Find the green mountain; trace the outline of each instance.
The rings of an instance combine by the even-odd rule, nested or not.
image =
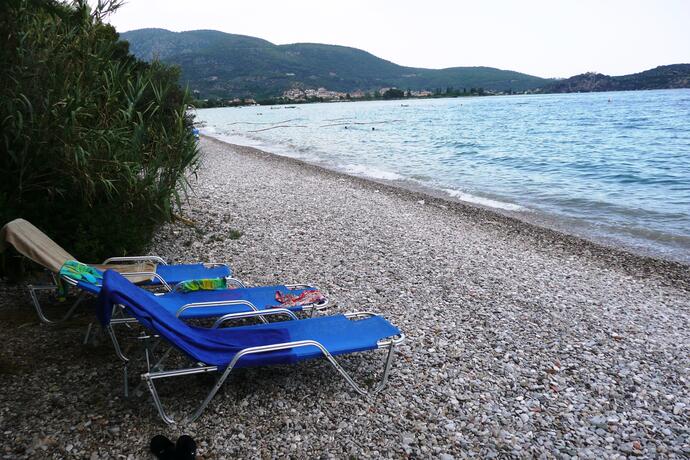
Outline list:
[[[333,91],[350,92],[357,90],[370,91],[385,87],[396,87],[406,90],[433,90],[437,88],[481,88],[499,91],[519,91],[532,90],[550,84],[550,80],[516,72],[487,67],[457,67],[438,70],[400,66],[358,49],[340,46],[306,43],[276,45],[262,39],[210,30],[199,30],[176,33],[163,29],[140,29],[120,34],[121,38],[130,42],[130,51],[138,57],[147,60],[156,59],[181,66],[183,80],[189,84],[190,89],[199,91],[200,97],[255,97],[262,98],[281,95],[285,90],[295,87],[305,89],[323,87]]]
[[[675,64],[658,67],[638,73],[620,76],[612,76],[596,73],[587,73],[556,81],[543,87],[540,92],[556,93],[575,92],[612,91],[684,88],[690,88],[690,64]]]

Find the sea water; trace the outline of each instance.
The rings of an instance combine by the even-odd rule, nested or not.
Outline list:
[[[690,90],[480,97],[444,99],[307,104],[294,106],[263,106],[197,110],[197,120],[204,123],[203,133],[238,144],[253,146],[276,154],[294,157],[359,176],[423,187],[454,199],[470,202],[579,236],[649,254],[686,262],[690,261]]]

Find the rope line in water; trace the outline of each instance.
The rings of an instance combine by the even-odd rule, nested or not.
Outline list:
[[[307,128],[307,126],[303,125],[277,125],[279,126],[274,126],[260,129],[247,131],[247,132],[252,133],[260,132],[278,128]]]
[[[228,126],[240,124],[261,125],[270,125],[286,123],[302,120],[302,118],[293,118],[295,119],[290,119],[281,121],[273,122],[248,122],[242,121],[229,123],[225,126]]]
[[[340,123],[336,123],[323,125],[319,126],[319,128],[335,126],[350,125],[364,125],[385,124],[399,122],[404,121],[400,119],[396,119],[398,120],[391,120],[375,122],[360,122]]]

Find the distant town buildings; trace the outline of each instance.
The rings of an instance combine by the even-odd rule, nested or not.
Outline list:
[[[233,106],[248,105],[258,105],[255,99],[251,98],[235,98],[233,99],[228,101],[229,105]]]
[[[330,102],[385,99],[383,100],[416,98],[474,96],[512,94],[503,92],[472,88],[459,90],[448,88],[444,91],[440,89],[430,90],[404,90],[394,87],[384,87],[374,90],[365,91],[358,89],[348,93],[330,90],[324,87],[316,88],[318,89],[294,87],[283,92],[282,96],[258,101],[248,97],[236,97],[232,99],[199,99],[200,93],[197,89],[193,91],[199,107],[241,106],[248,105],[312,102]]]
[[[359,89],[348,93],[328,90],[322,86],[317,89],[312,89],[292,88],[284,92],[282,97],[288,100],[298,102],[316,99],[327,101],[337,101],[357,99],[367,98],[372,94]],[[409,95],[413,97],[428,97],[433,96],[433,92],[425,90],[409,91]],[[375,91],[379,96],[383,96],[389,90],[398,88],[384,87]]]
[[[335,101],[344,100],[348,97],[347,93],[327,90],[326,88],[321,87],[317,89],[307,89],[293,88],[284,92],[283,97],[290,100],[297,101],[303,101],[316,98],[324,100]]]

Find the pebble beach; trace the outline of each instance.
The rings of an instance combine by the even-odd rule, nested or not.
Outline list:
[[[89,311],[60,326],[39,325],[25,288],[0,281],[0,440],[0,458],[152,458],[147,447],[152,436],[190,434],[199,443],[199,458],[683,458],[690,457],[690,266],[638,256],[518,221],[489,210],[335,172],[295,160],[202,137],[202,162],[180,220],[161,227],[149,250],[171,262],[228,261],[237,276],[250,285],[308,282],[317,284],[329,297],[332,306],[320,315],[364,310],[380,313],[403,331],[408,339],[398,348],[388,387],[375,397],[358,397],[329,365],[323,361],[244,370],[231,377],[200,419],[185,427],[163,425],[148,395],[122,397],[120,364],[102,334],[87,346],[81,343]],[[164,394],[170,407],[192,407],[213,384],[213,379],[196,376],[180,380]],[[373,382],[382,369],[383,351],[350,355],[341,362],[360,382]]]

